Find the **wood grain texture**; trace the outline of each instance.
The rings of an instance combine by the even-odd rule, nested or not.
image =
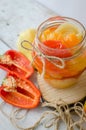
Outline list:
[[[43,79],[45,78],[42,78],[38,73],[38,81],[39,87],[41,91],[43,97],[46,101],[58,104],[61,104],[65,102],[65,103],[70,104],[74,103],[81,100],[82,99],[86,96],[86,70],[81,76],[79,79],[79,82],[78,80],[77,84],[74,85],[69,88],[62,89],[58,89],[53,87],[48,83]]]
[[[23,0],[25,1],[21,0],[0,0],[0,38],[1,38],[9,44],[9,46],[13,48],[13,49],[17,49],[16,44],[17,39],[20,33],[24,31],[29,28],[37,28],[40,23],[43,22],[43,21],[51,16],[57,15],[54,12],[48,9],[37,2],[35,1],[37,0]]]

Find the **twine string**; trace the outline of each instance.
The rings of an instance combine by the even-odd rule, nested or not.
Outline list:
[[[23,109],[19,108],[17,109],[13,111],[12,110],[11,116],[14,115],[14,116],[17,120],[21,120],[21,119],[25,118],[25,117],[27,114],[29,110],[25,110],[24,114],[21,114]]]
[[[59,130],[60,126],[60,122],[63,122],[64,124],[65,126],[66,124],[67,130],[74,130],[75,126],[76,127],[80,130],[84,130],[83,126],[82,125],[84,121],[86,124],[86,114],[83,109],[83,104],[80,102],[75,104],[74,106],[70,107],[65,103],[66,104],[59,105],[45,102],[42,105],[42,107],[46,107],[46,106],[54,109],[49,110],[44,112],[38,121],[32,126],[27,128],[23,128],[18,124],[18,120],[19,120],[28,114],[26,114],[27,112],[27,110],[25,114],[25,115],[17,117],[18,116],[20,111],[22,110],[20,109],[16,110],[12,112],[11,118],[10,118],[12,123],[18,128],[21,130],[35,130],[35,128],[37,128],[42,121],[47,118],[48,115],[51,118],[47,119],[47,120],[44,125],[45,128],[49,128],[55,126],[55,130]],[[72,117],[73,111],[76,116],[77,114],[78,119],[79,118],[78,120],[74,120]],[[80,105],[81,103],[81,107]]]
[[[51,56],[47,55],[40,51],[39,47],[37,43],[32,44],[32,43],[26,40],[22,41],[21,44],[22,48],[26,49],[26,50],[34,52],[33,51],[37,52],[36,53],[36,54],[33,58],[32,62],[30,63],[33,63],[37,56],[41,57],[42,65],[43,63],[42,72],[42,76],[44,76],[45,72],[45,58],[47,60],[54,65],[59,68],[62,69],[65,67],[65,63],[63,59],[59,57],[53,56]],[[25,42],[31,46],[33,48],[29,48],[25,47],[25,43],[24,45]],[[54,62],[57,61],[58,61],[58,63]]]
[[[39,119],[33,126],[26,128],[24,128],[18,124],[18,120],[19,121],[27,116],[27,114],[28,110],[27,109],[23,115],[22,114],[22,109],[19,109],[13,110],[9,116],[4,112],[3,111],[1,108],[2,108],[4,104],[3,102],[0,106],[0,109],[4,114],[6,117],[10,119],[11,123],[19,129],[22,130],[35,130],[35,128],[37,128],[43,120],[47,118],[48,115],[51,118],[47,119],[47,120],[44,125],[45,128],[49,128],[54,126],[55,128],[55,130],[59,130],[60,126],[60,122],[63,122],[64,124],[65,126],[66,124],[67,130],[74,130],[75,126],[76,128],[77,126],[78,130],[85,130],[82,125],[85,121],[86,124],[86,114],[83,108],[83,104],[80,102],[76,103],[71,107],[70,107],[65,103],[64,103],[60,105],[55,104],[51,103],[44,102],[43,104],[42,102],[42,107],[49,107],[54,109],[49,110],[44,112]],[[72,116],[73,114],[77,116],[78,118],[78,120],[74,120]]]

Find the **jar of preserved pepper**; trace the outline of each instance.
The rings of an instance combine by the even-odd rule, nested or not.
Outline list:
[[[33,65],[49,84],[53,87],[60,88],[64,88],[69,87],[76,83],[81,75],[84,70],[85,72],[86,64],[86,32],[84,26],[78,21],[72,18],[58,16],[56,17],[52,17],[45,21],[38,27],[36,35],[34,42],[34,46],[33,53],[34,60]]]

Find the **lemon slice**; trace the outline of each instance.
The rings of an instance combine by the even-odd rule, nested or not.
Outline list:
[[[75,25],[67,22],[62,24],[54,31],[62,33],[73,33],[77,34],[81,32],[79,28],[80,27],[78,27]]]
[[[21,42],[25,40],[29,41],[29,42],[33,43],[35,37],[36,31],[35,29],[29,29],[21,33],[19,37],[17,42],[17,46],[18,50],[24,54],[26,56],[32,61],[31,51],[27,50],[21,46]],[[29,49],[33,48],[32,47],[31,45],[25,42],[24,44],[23,42],[24,47],[28,48]]]
[[[66,23],[60,25],[55,31],[55,32],[60,33],[62,33],[62,35],[75,34],[79,40],[80,39],[82,38],[82,33],[81,29],[77,26],[71,23],[66,22]]]
[[[67,22],[62,24],[55,30],[55,33],[57,33],[59,38],[60,35],[62,37],[59,39],[64,41],[63,45],[64,44],[67,44],[68,47],[71,47],[77,44],[79,44],[83,37],[82,35],[83,35],[81,30],[77,25],[70,23]]]

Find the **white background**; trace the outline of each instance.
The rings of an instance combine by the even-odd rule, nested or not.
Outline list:
[[[54,11],[61,15],[70,17],[74,18],[78,20],[86,26],[86,0],[36,0],[38,1]]]

